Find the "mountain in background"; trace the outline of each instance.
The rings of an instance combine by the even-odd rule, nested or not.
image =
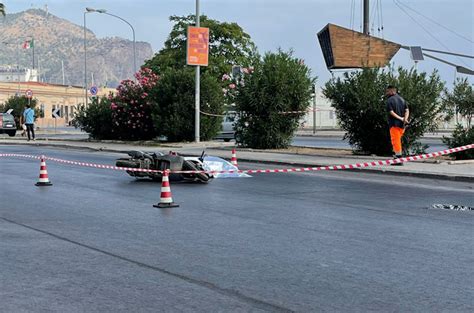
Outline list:
[[[12,14],[7,14],[5,18],[0,18],[0,66],[10,65],[16,67],[18,63],[20,68],[33,68],[32,49],[23,49],[22,44],[29,39],[34,38],[35,68],[39,69],[40,82],[63,84],[62,62],[64,66],[64,84],[70,85],[84,86],[84,31],[83,26],[79,26],[40,9],[30,9],[23,12]],[[87,28],[87,59],[88,85],[91,86],[92,75],[96,86],[116,87],[121,80],[133,77],[133,41],[115,37],[99,39]],[[145,42],[136,42],[136,50],[137,68],[154,55],[150,44]]]

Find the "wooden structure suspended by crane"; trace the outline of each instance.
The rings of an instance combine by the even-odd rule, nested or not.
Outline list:
[[[358,32],[333,24],[328,24],[317,34],[328,70],[336,69],[359,68],[382,67],[388,64],[392,57],[397,53],[402,45]]]

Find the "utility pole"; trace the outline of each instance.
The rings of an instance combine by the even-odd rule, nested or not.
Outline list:
[[[367,35],[371,34],[370,33],[369,26],[369,0],[364,0],[363,5],[363,14],[364,12],[363,20],[363,33]]]
[[[35,53],[34,51],[35,47],[34,38],[33,36],[31,40],[32,46],[32,61],[33,71],[35,68]]]
[[[64,64],[63,60],[61,60],[62,72],[62,83],[64,87],[65,84],[65,75],[64,68]]]
[[[313,105],[313,134],[317,133],[316,132],[316,121],[317,115],[316,117],[317,103],[317,89],[316,84],[314,84],[314,88]]]
[[[198,65],[196,66],[195,81],[195,142],[198,143],[200,142],[200,66]],[[196,0],[196,27],[200,27],[199,5],[199,0]]]

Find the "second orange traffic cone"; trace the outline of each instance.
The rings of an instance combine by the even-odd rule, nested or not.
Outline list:
[[[234,147],[232,150],[232,153],[231,164],[235,166],[236,167],[238,167],[237,159],[236,155],[236,151]]]
[[[49,180],[47,169],[44,156],[41,156],[40,167],[39,181],[34,185],[39,186],[51,186],[52,184]]]
[[[170,186],[169,179],[169,175],[168,170],[163,171],[162,180],[162,184],[161,189],[160,202],[157,204],[152,207],[163,208],[179,207],[179,205],[173,202]]]

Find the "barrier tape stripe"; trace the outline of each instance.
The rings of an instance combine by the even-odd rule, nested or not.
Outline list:
[[[382,165],[388,165],[430,158],[434,157],[458,152],[474,148],[474,144],[471,144],[449,149],[436,152],[401,158],[376,161],[343,165],[297,168],[275,169],[236,170],[218,171],[208,171],[204,170],[200,171],[191,170],[187,171],[169,171],[169,173],[184,174],[195,174],[199,173],[216,174],[227,174],[244,173],[249,174],[272,173],[306,172],[310,171],[333,170],[339,170],[359,168],[372,167]],[[49,157],[43,157],[44,159],[60,163],[80,166],[123,171],[161,173],[164,171],[157,170],[114,166],[100,164],[72,161]],[[42,157],[30,155],[18,154],[0,154],[0,157],[20,157],[36,159],[41,159]]]

